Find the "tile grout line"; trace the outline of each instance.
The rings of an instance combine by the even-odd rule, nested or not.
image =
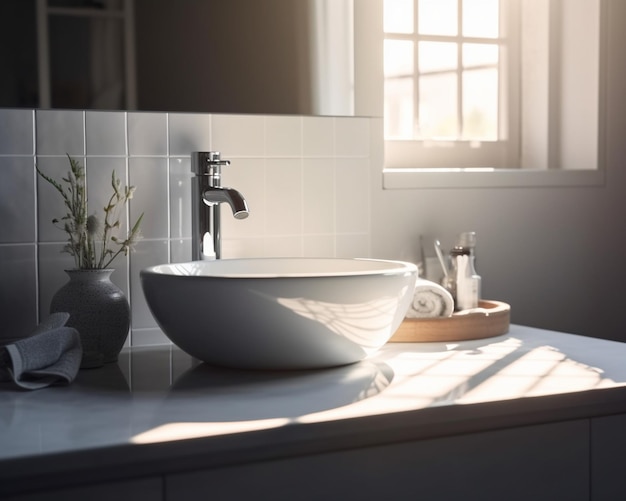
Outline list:
[[[36,110],[32,110],[32,147],[33,159],[34,201],[34,219],[35,241],[34,266],[35,268],[35,321],[37,325],[41,322],[40,313],[40,295],[41,291],[40,280],[39,249],[39,201],[38,178],[36,167],[38,162],[37,153],[37,115]]]
[[[166,179],[167,201],[166,199],[168,219],[167,220],[167,234],[168,238],[167,253],[167,259],[168,263],[172,263],[172,235],[171,212],[172,205],[171,196],[171,169],[170,146],[170,113],[165,113],[165,123],[166,129],[165,133],[166,147],[166,157],[167,161],[166,166]]]

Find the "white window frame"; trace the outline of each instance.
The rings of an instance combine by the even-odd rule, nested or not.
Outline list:
[[[391,164],[385,157],[382,172],[384,189],[457,188],[591,186],[600,186],[605,184],[604,162],[605,148],[603,140],[605,136],[605,80],[604,76],[606,47],[607,4],[606,0],[600,0],[600,37],[599,41],[600,57],[598,100],[597,149],[597,168],[590,169],[566,170],[550,168],[505,169],[488,166],[441,168],[421,168],[411,167],[409,163],[401,167]],[[361,0],[355,3],[355,74],[356,88],[355,101],[357,114],[383,117],[384,81],[382,66],[383,51],[382,0]]]

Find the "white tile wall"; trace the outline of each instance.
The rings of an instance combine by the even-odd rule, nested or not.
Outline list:
[[[269,157],[302,157],[302,117],[290,117],[272,116],[265,119],[265,155]]]
[[[228,206],[222,210],[224,258],[256,256],[370,256],[370,118],[350,118],[206,114],[76,111],[0,109],[0,211],[4,222],[0,230],[0,310],[6,329],[0,332],[0,341],[24,336],[47,314],[51,297],[66,280],[63,269],[73,267],[72,257],[61,252],[66,235],[51,223],[52,218],[64,215],[64,207],[57,192],[34,172],[35,161],[42,171],[58,179],[68,171],[67,153],[86,165],[90,205],[95,213],[103,207],[111,193],[111,176],[113,169],[124,184],[129,183],[138,187],[128,211],[121,214],[121,224],[127,227],[129,215],[133,222],[143,211],[142,240],[128,257],[117,257],[113,279],[129,297],[132,310],[132,334],[127,342],[138,345],[167,342],[147,309],[139,281],[139,270],[152,264],[187,261],[191,256],[191,177],[189,155],[192,151],[216,150],[232,162],[223,173],[223,183],[244,193],[252,213],[245,221],[232,219]]]
[[[303,133],[303,157],[333,157],[335,144],[334,129],[335,121],[330,121],[324,117],[303,117],[302,121]]]
[[[35,114],[36,126],[35,142],[37,155],[60,155],[83,156],[85,153],[85,112],[78,111],[38,110]]]
[[[169,190],[168,162],[166,158],[135,157],[129,159],[129,172],[130,184],[138,188],[135,193],[130,203],[130,213],[131,221],[136,221],[143,212],[141,231],[144,239],[167,239],[170,235],[169,202],[168,204]]]
[[[304,234],[323,234],[330,235],[335,232],[335,163],[326,159],[310,158],[304,158],[302,168],[302,221]]]
[[[128,112],[127,117],[128,143],[128,152],[130,156],[166,156],[168,153],[168,141],[167,132],[168,118],[166,113],[142,113]]]
[[[178,156],[189,157],[191,151],[211,151],[211,115],[203,114],[170,114],[167,116],[168,122],[168,139],[169,149],[168,154],[172,156]]]
[[[261,116],[229,115],[212,115],[212,139],[211,144],[213,149],[222,152],[226,157],[249,157],[262,158],[266,155],[265,134],[265,117]],[[291,121],[291,116],[286,118]]]
[[[126,114],[118,112],[89,111],[85,113],[85,123],[86,153],[90,156],[126,156],[127,149]]]
[[[0,310],[3,320],[3,324],[0,333],[0,339],[10,339],[23,337],[33,329],[37,322],[37,311],[38,305],[37,286],[36,245],[32,243],[16,245],[8,244],[0,245],[0,273],[2,277],[0,284]]]
[[[13,110],[7,109],[0,112],[0,150],[3,154],[26,155],[33,155],[35,146],[34,141],[34,122],[35,112],[32,110]]]
[[[0,227],[1,243],[34,242],[36,237],[35,198],[34,156],[21,157],[12,156],[8,157],[0,157],[0,177],[2,181],[0,185],[0,200],[2,200],[2,223]],[[14,196],[17,192],[21,196]]]

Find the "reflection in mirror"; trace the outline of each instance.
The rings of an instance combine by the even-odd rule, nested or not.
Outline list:
[[[140,110],[155,111],[321,115],[354,115],[353,48],[353,0],[212,0],[3,0],[0,4],[0,61],[4,73],[0,88],[0,107]]]

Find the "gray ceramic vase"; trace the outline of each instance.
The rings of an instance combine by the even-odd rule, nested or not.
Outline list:
[[[113,269],[96,269],[92,270],[65,270],[70,280],[58,290],[52,298],[50,312],[66,312],[71,315],[66,325],[76,328],[80,335],[83,348],[83,356],[81,368],[92,368],[116,361],[128,335],[130,322],[130,311],[129,304],[124,294],[110,279]]]

